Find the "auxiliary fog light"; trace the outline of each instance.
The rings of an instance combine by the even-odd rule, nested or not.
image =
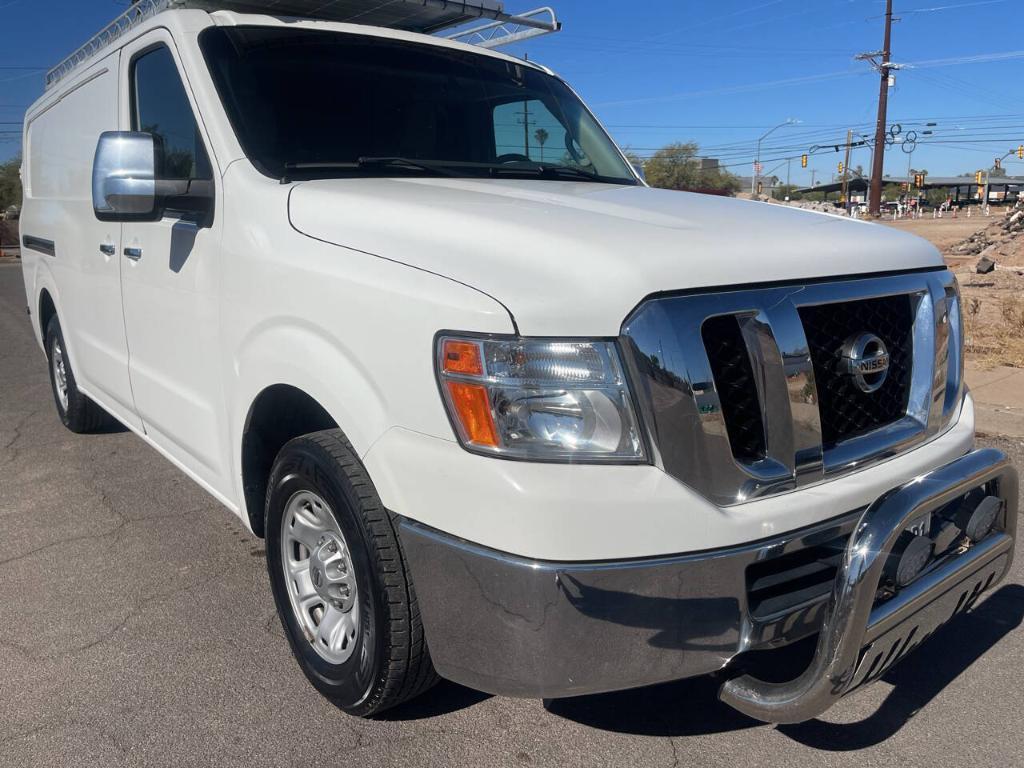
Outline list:
[[[891,581],[899,588],[906,587],[918,577],[931,559],[934,545],[931,539],[925,536],[915,535],[908,531],[903,534],[894,548],[886,565],[886,572]]]

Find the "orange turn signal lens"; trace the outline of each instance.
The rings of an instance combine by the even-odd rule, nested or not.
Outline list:
[[[476,343],[465,341],[445,340],[443,347],[443,366],[444,372],[448,373],[479,376],[483,375],[483,364],[481,356],[480,345]]]
[[[447,385],[454,410],[463,428],[468,442],[481,446],[498,447],[497,432],[491,412],[487,390],[481,385],[450,381]],[[457,341],[448,343],[461,344]],[[447,358],[447,343],[445,349]]]

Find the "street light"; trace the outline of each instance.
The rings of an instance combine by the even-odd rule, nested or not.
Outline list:
[[[983,209],[988,206],[991,182],[991,169],[987,169],[985,173],[985,179],[984,196],[982,202]],[[1020,153],[1019,149],[1012,149],[1000,158],[996,158],[995,165],[999,165],[1006,159],[1014,155],[1018,155]]]
[[[753,171],[751,190],[752,199],[756,193],[756,187],[759,175],[760,157],[761,145],[762,141],[775,131],[785,126],[798,124],[803,121],[789,117],[786,121],[775,126],[758,138],[757,143],[756,157]]]

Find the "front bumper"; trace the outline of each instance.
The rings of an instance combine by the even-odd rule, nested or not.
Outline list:
[[[779,645],[819,631],[818,651],[807,672],[782,686],[744,677],[728,681],[721,692],[724,701],[756,718],[776,722],[806,720],[819,714],[846,693],[876,678],[953,615],[972,606],[979,595],[1004,577],[1012,560],[1017,517],[1017,474],[999,451],[979,449],[884,495],[869,507],[815,527],[741,547],[664,558],[598,563],[551,563],[508,555],[453,538],[409,520],[401,521],[401,537],[415,581],[433,662],[442,676],[483,691],[510,696],[553,698],[630,688],[716,672],[744,651]],[[1002,513],[992,534],[976,544],[936,561],[911,585],[875,605],[886,559],[909,522],[982,486],[1003,500]],[[848,539],[831,592],[788,607],[784,613],[764,615],[750,609],[749,572],[755,564],[806,550],[836,537]]]

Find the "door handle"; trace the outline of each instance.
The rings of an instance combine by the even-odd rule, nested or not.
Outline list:
[[[128,258],[134,261],[138,261],[142,258],[143,252],[141,248],[127,247],[124,250],[124,255]]]
[[[110,244],[101,244],[99,247],[100,252],[107,256],[112,256],[116,254],[116,249],[114,245]]]

